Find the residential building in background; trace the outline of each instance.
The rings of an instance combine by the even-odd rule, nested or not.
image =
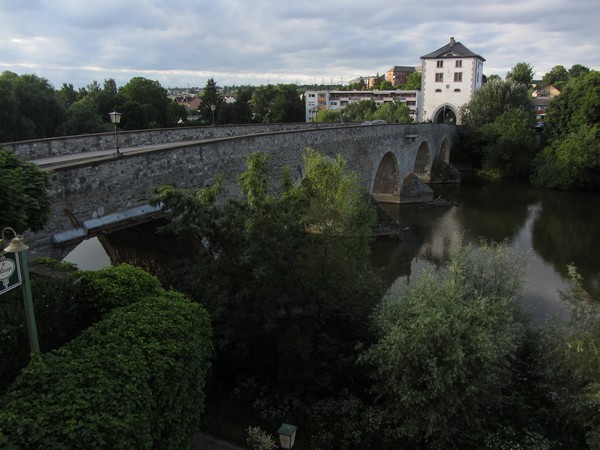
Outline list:
[[[555,87],[551,85],[542,85],[540,81],[533,81],[534,89],[532,93],[532,100],[534,105],[536,117],[536,129],[543,129],[547,106],[551,100],[560,94],[560,91]]]
[[[342,110],[349,104],[365,100],[372,100],[379,106],[386,102],[392,102],[398,100],[402,102],[407,106],[414,121],[419,121],[418,116],[420,105],[421,92],[417,90],[411,90],[407,91],[399,90],[332,90],[306,91],[305,96],[305,117],[307,122],[314,121],[318,111],[323,109],[336,110]]]
[[[422,81],[421,85],[423,96],[421,120],[427,122],[460,124],[460,107],[470,101],[475,91],[483,85],[483,64],[485,59],[474,53],[451,36],[449,43],[435,51],[421,57],[422,63]]]
[[[421,67],[407,66],[394,66],[386,72],[385,78],[395,86],[406,84],[406,78],[415,71],[422,71],[421,90],[404,91],[400,89],[392,90],[323,90],[305,91],[305,118],[307,122],[314,121],[318,111],[324,109],[339,110],[345,108],[348,104],[364,100],[373,100],[378,104],[400,100],[408,107],[415,122],[460,123],[460,107],[470,101],[475,91],[481,87],[483,82],[483,63],[485,59],[471,51],[452,37],[448,44],[431,53],[421,57]],[[373,77],[363,77],[361,79],[366,81]]]
[[[400,86],[406,84],[408,76],[418,70],[413,66],[394,66],[386,72],[385,79],[391,83],[395,87]]]

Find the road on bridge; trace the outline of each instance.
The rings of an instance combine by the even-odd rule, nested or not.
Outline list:
[[[100,150],[69,154],[43,158],[29,161],[35,164],[42,169],[50,169],[62,166],[67,166],[76,163],[88,162],[95,160],[101,161],[119,158],[116,154],[116,149],[108,149],[106,150]],[[119,152],[123,155],[132,155],[176,147],[180,147],[219,140],[219,138],[210,138],[200,140],[166,143],[148,145],[132,147],[119,148]]]

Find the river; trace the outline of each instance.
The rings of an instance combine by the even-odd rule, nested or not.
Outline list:
[[[524,308],[529,312],[534,325],[539,326],[553,316],[567,317],[567,312],[560,300],[559,291],[564,290],[568,264],[574,264],[584,279],[584,286],[595,297],[600,297],[600,259],[597,254],[600,230],[599,194],[586,192],[560,192],[533,188],[525,183],[512,181],[495,184],[480,184],[473,182],[464,182],[459,185],[433,185],[435,196],[456,200],[458,206],[385,205],[386,210],[400,222],[402,231],[400,240],[380,239],[373,244],[373,261],[382,271],[382,275],[388,286],[413,280],[425,266],[432,265],[439,266],[456,252],[461,243],[477,245],[481,238],[506,243],[530,256],[522,296]],[[111,263],[98,239],[90,239],[81,244],[64,259],[76,263],[82,270],[96,270]]]

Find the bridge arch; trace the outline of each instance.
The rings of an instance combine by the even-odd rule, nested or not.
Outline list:
[[[372,188],[372,197],[379,202],[388,203],[400,203],[400,177],[398,160],[392,152],[387,152],[381,160],[378,166]]]
[[[438,155],[439,159],[447,164],[449,164],[450,158],[450,145],[449,141],[447,137],[445,137],[442,142]]]
[[[427,141],[423,141],[420,145],[417,152],[413,167],[413,171],[414,175],[424,182],[428,182],[430,180],[430,176],[432,160],[429,145]]]

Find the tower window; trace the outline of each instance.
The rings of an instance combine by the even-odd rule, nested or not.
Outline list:
[[[462,68],[462,60],[456,60],[455,65],[456,68]]]
[[[443,73],[436,73],[435,76],[435,82],[443,82]]]
[[[438,60],[437,63],[437,68],[443,68],[443,60]]]
[[[462,82],[462,72],[455,72],[454,75],[454,82]]]

